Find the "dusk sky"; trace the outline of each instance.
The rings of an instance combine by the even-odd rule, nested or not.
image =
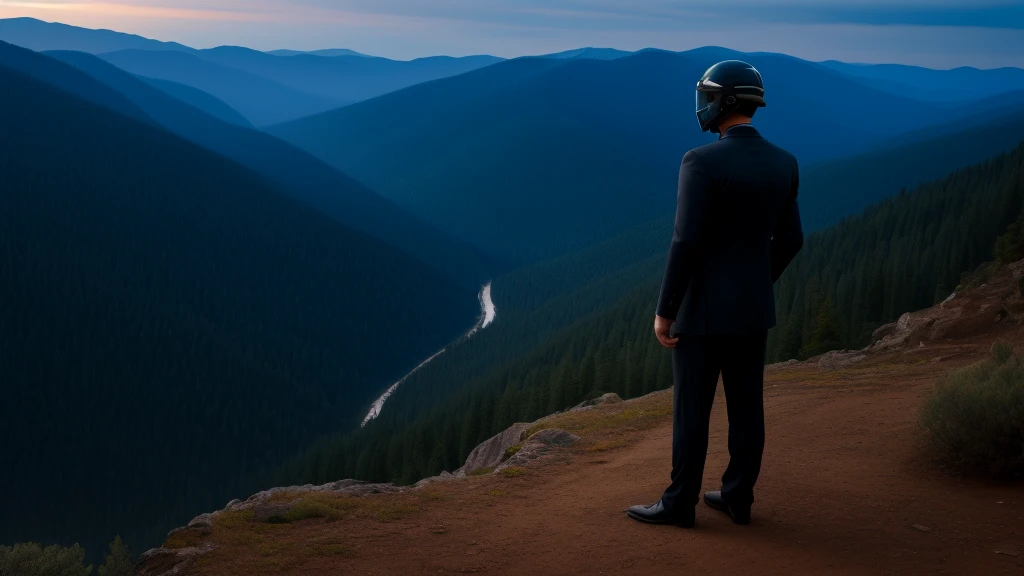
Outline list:
[[[651,47],[678,50],[717,44],[740,50],[782,52],[813,60],[837,59],[854,62],[898,62],[945,68],[966,65],[981,67],[1024,66],[1024,2],[1004,0],[885,1],[797,0],[770,2],[751,0],[720,0],[713,2],[648,0],[125,0],[121,2],[73,2],[57,0],[0,0],[0,18],[25,16],[93,28],[108,28],[202,48],[228,44],[263,49],[348,48],[371,54],[404,59],[437,54],[463,55],[487,53],[506,57],[544,53],[586,46],[612,47],[629,50]]]

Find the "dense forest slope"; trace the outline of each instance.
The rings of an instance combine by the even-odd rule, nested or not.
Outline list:
[[[692,103],[684,98],[693,92],[694,82],[709,65],[728,56],[742,57],[760,68],[768,83],[768,107],[758,113],[758,126],[768,138],[795,153],[802,163],[861,150],[881,139],[967,113],[879,92],[816,64],[781,55],[740,53],[710,48],[678,54],[651,50],[611,61],[537,58],[516,59],[459,76],[417,86],[355,105],[271,128],[271,132],[316,154],[439,228],[505,257],[534,260],[579,250],[672,210],[679,160],[687,149],[712,140],[695,129]]]
[[[163,128],[231,159],[275,181],[283,190],[348,226],[415,256],[468,286],[476,287],[488,279],[490,269],[496,265],[475,249],[425,224],[357,182],[304,151],[267,134],[221,121],[155,88],[95,56],[80,52],[51,52],[46,55],[79,69],[64,69],[62,76],[73,76],[82,71],[127,99],[125,106],[136,107]],[[23,62],[27,70],[55,64],[46,57],[13,46],[0,44],[0,57],[7,55],[7,60]],[[111,105],[114,110],[123,111],[121,107]]]
[[[812,164],[801,170],[801,214],[805,231],[817,230],[834,224],[843,218],[858,213],[868,206],[929,181],[940,178],[953,170],[977,163],[1012,149],[1024,138],[1024,114],[1019,103],[1008,107],[1001,107],[972,116],[895,137],[892,141],[855,156]]]
[[[486,337],[460,345],[422,375],[423,381],[399,389],[377,420],[358,432],[324,440],[287,466],[280,479],[285,482],[326,481],[346,477],[407,482],[459,466],[472,446],[517,421],[529,421],[607,391],[629,397],[670,386],[668,355],[651,336],[651,322],[672,222],[666,220],[636,229],[588,253],[558,262],[562,277],[573,279],[578,268],[586,285],[563,300],[552,294],[553,307],[536,316],[529,311],[544,309],[537,301],[507,306]],[[992,258],[994,241],[1017,219],[1024,196],[1024,148],[1019,148],[888,200],[807,239],[805,248],[779,283],[779,328],[770,332],[769,358],[774,361],[805,357],[838,348],[863,346],[874,328],[898,318],[904,312],[924,308],[944,299],[958,284],[962,274]],[[507,286],[527,287],[532,279],[517,273],[495,280],[494,293],[500,298]],[[568,302],[589,302],[588,296],[607,298],[601,305],[558,315]],[[603,251],[609,264],[608,277],[588,276],[589,263],[601,260]],[[526,270],[537,274],[536,283],[548,283],[543,265]],[[513,343],[532,343],[537,332],[547,336],[527,351]],[[622,267],[630,259],[636,266]]]
[[[251,489],[283,459],[325,432],[357,425],[362,412],[380,388],[473,324],[477,311],[476,294],[416,260],[350,229],[291,199],[269,181],[231,161],[163,131],[70,95],[5,67],[0,67],[0,180],[0,381],[3,388],[0,416],[2,492],[8,495],[0,524],[0,541],[81,542],[94,555],[118,532],[137,550],[158,541],[169,527]]]

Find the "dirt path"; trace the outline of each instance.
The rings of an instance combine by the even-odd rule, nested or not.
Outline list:
[[[418,513],[387,522],[350,519],[331,522],[313,520],[289,526],[285,548],[233,547],[219,550],[200,565],[200,573],[356,574],[361,575],[478,573],[518,575],[589,574],[1024,574],[1024,487],[955,479],[934,469],[924,456],[916,420],[918,408],[936,376],[949,368],[948,363],[912,360],[897,365],[879,364],[826,374],[806,367],[770,376],[766,391],[768,434],[766,455],[751,526],[741,527],[702,505],[698,507],[697,529],[642,525],[624,515],[627,505],[656,501],[668,480],[671,427],[663,415],[648,430],[616,432],[631,445],[603,451],[580,450],[555,456],[519,477],[486,476],[441,483],[420,501]],[[705,488],[716,489],[727,460],[724,400],[720,394],[715,406]],[[345,544],[346,554],[277,564],[274,553],[300,548],[327,535]],[[664,393],[650,401],[665,404],[671,399]],[[959,353],[963,362],[979,352]]]

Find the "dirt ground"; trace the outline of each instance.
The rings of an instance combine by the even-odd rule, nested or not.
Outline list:
[[[412,495],[363,496],[367,499],[391,499],[399,512],[370,518],[357,515],[333,521],[312,519],[233,539],[220,527],[212,537],[217,547],[190,570],[202,574],[510,574],[1024,574],[1024,486],[958,478],[938,469],[929,458],[925,438],[917,423],[918,410],[936,378],[950,368],[982,357],[986,343],[875,358],[839,371],[823,371],[810,362],[770,371],[766,385],[767,447],[751,525],[739,526],[702,504],[698,506],[696,529],[644,525],[625,516],[628,505],[655,502],[668,481],[671,431],[668,393],[659,393],[626,405],[601,407],[562,423],[583,438],[577,447],[550,456],[515,475],[491,475],[439,483]],[[724,397],[716,399],[704,488],[717,489],[728,458]],[[302,552],[317,543],[335,546],[318,555]]]

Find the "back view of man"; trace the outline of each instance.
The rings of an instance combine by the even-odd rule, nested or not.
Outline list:
[[[729,515],[737,524],[748,524],[764,446],[763,373],[767,330],[775,325],[773,285],[801,248],[803,239],[797,204],[798,168],[794,156],[766,141],[750,124],[757,107],[765,106],[763,82],[757,70],[742,61],[724,61],[710,68],[697,84],[697,116],[702,130],[720,133],[719,141],[691,150],[684,156],[680,172],[675,227],[655,320],[655,334],[663,346],[672,349],[674,384],[674,416],[671,483],[655,505],[630,507],[628,516],[643,522],[693,527],[707,452],[710,414],[718,380],[722,376],[728,413],[730,462],[723,476],[721,490],[704,493],[708,505]]]

